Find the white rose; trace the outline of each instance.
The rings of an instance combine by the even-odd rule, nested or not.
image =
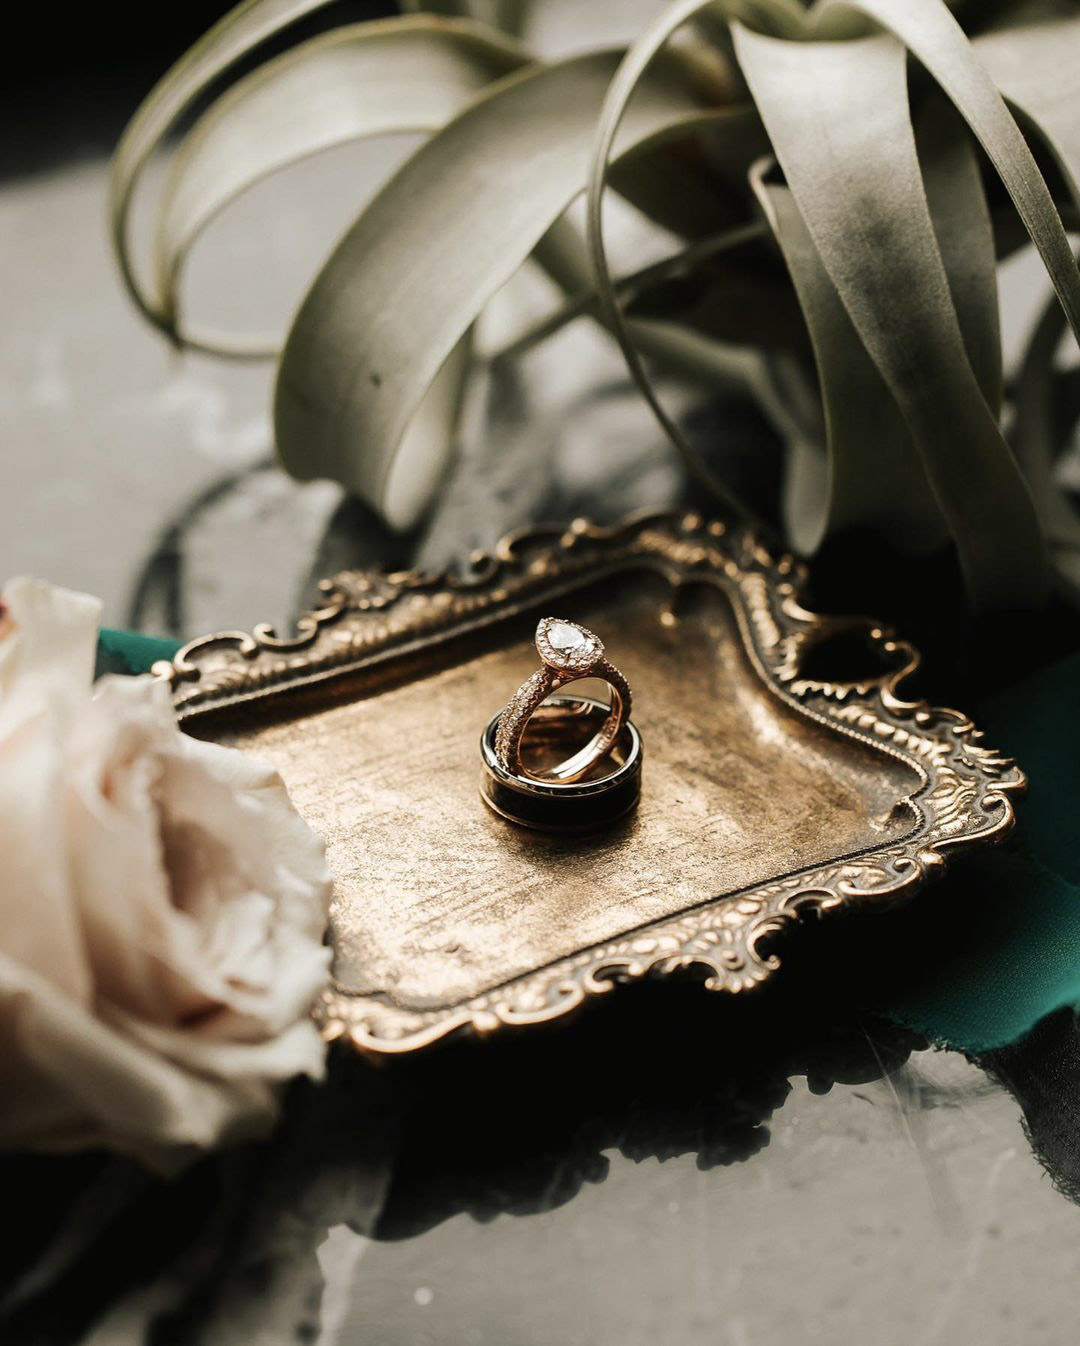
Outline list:
[[[166,685],[149,677],[107,677],[90,690],[100,608],[96,600],[23,578],[7,586],[0,635],[0,1147],[63,1149],[103,1145],[130,1151],[151,1164],[170,1166],[205,1146],[264,1130],[273,1119],[282,1082],[298,1074],[321,1075],[325,1052],[308,1010],[327,976],[329,952],[322,944],[330,886],[322,844],[296,813],[275,770],[240,752],[194,740],[177,730]]]

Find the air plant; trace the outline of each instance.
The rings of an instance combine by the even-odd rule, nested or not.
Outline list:
[[[917,554],[953,545],[976,610],[1038,606],[1052,584],[1080,593],[1080,522],[1054,468],[1076,414],[1076,378],[1054,365],[1066,322],[1080,334],[1080,274],[1067,237],[1080,212],[1080,15],[1075,4],[967,0],[675,0],[628,45],[540,61],[528,51],[523,0],[411,5],[404,16],[341,26],[261,60],[267,41],[329,0],[244,0],[177,63],[138,109],[116,153],[111,186],[111,228],[122,275],[137,306],[178,346],[235,358],[276,358],[275,433],[281,463],[298,478],[336,478],[399,528],[415,523],[438,489],[474,356],[470,333],[497,290],[532,257],[557,282],[564,299],[515,345],[521,349],[585,313],[605,325],[622,347],[631,373],[693,472],[737,514],[748,508],[692,447],[657,395],[651,371],[669,367],[702,382],[739,377],[782,431],[788,467],[782,517],[789,544],[809,555],[829,536],[858,527]],[[257,180],[333,145],[405,130],[427,136],[364,207],[313,279],[279,353],[272,344],[200,330],[180,304],[184,264],[205,227]],[[996,268],[1030,240],[1055,290],[1011,387],[1004,386]],[[627,199],[671,245],[668,257],[615,277],[605,251],[603,206],[608,189]],[[131,200],[148,163],[164,147],[173,157],[157,201],[150,267],[135,266]],[[584,197],[585,233],[566,212]]]

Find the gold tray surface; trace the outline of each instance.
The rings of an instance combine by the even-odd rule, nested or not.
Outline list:
[[[170,669],[178,713],[189,729],[255,752],[277,765],[301,814],[325,837],[336,891],[330,920],[335,956],[333,984],[319,1009],[325,1031],[375,1053],[414,1050],[453,1030],[550,1020],[622,978],[703,963],[712,988],[743,992],[767,979],[778,963],[760,944],[809,906],[821,910],[895,900],[942,866],[947,846],[1000,836],[1013,820],[1010,796],[1024,781],[1014,764],[985,748],[966,717],[902,699],[898,685],[917,663],[910,648],[873,623],[814,616],[797,602],[801,573],[790,557],[773,557],[751,534],[692,516],[653,516],[605,530],[585,524],[509,538],[465,578],[347,572],[324,584],[328,602],[284,641],[267,628],[203,638],[180,652]],[[479,797],[479,736],[486,722],[537,663],[531,637],[536,616],[567,615],[598,631],[635,690],[634,717],[646,745],[643,797],[635,814],[596,837],[563,838],[519,829],[490,814]],[[888,670],[859,680],[814,680],[803,674],[807,651],[844,632],[859,632],[880,651]]]

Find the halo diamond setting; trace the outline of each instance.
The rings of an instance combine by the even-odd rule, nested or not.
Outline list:
[[[545,617],[538,623],[535,639],[537,651],[545,664],[554,670],[564,673],[582,676],[602,659],[604,654],[604,645],[593,632],[580,624],[559,618]]]

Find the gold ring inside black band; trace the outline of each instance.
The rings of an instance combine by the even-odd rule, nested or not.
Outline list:
[[[598,778],[565,783],[511,773],[500,762],[494,745],[501,712],[491,718],[481,738],[482,772],[480,790],[484,800],[498,815],[528,828],[557,832],[583,832],[605,827],[630,811],[640,798],[643,749],[642,739],[632,722],[626,722],[613,751],[614,768]],[[544,707],[554,715],[608,714],[608,705],[592,698],[568,695],[550,697]]]

